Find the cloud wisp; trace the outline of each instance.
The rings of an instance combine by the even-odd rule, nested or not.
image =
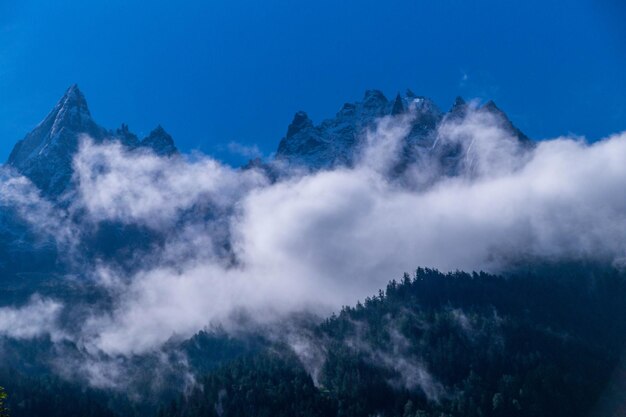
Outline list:
[[[4,336],[20,340],[27,340],[45,336],[49,336],[52,341],[61,341],[69,337],[59,330],[59,317],[63,307],[61,303],[34,295],[26,305],[17,308],[5,307],[0,308],[0,336]]]

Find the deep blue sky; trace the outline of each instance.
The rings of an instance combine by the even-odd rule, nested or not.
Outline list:
[[[0,0],[0,160],[5,160],[13,144],[42,119],[70,84],[77,82],[88,99],[94,119],[106,127],[114,128],[125,122],[138,134],[145,134],[160,122],[184,151],[198,149],[234,163],[242,161],[223,150],[230,141],[258,145],[265,154],[273,151],[296,110],[306,110],[315,121],[334,115],[343,102],[360,100],[365,89],[379,88],[389,96],[407,88],[432,98],[445,110],[457,95],[495,100],[525,132],[537,139],[572,133],[595,139],[626,128],[626,8],[621,0],[517,1],[489,0],[389,0],[385,2],[368,0],[262,1],[236,0],[168,1]]]

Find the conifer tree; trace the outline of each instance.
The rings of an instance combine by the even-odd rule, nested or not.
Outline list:
[[[9,417],[8,411],[6,407],[5,406],[5,401],[7,397],[7,395],[3,387],[0,387],[0,417]]]

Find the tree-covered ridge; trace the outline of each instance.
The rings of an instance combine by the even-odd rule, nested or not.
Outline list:
[[[414,275],[390,282],[382,292],[315,324],[299,318],[265,328],[256,327],[244,336],[230,334],[220,329],[201,333],[179,345],[172,345],[171,355],[184,355],[189,366],[180,372],[191,372],[196,383],[183,396],[182,378],[173,374],[162,379],[165,389],[158,392],[149,389],[151,373],[141,377],[146,389],[138,394],[135,387],[114,391],[97,390],[50,375],[44,368],[33,368],[34,359],[50,342],[39,341],[30,348],[4,343],[2,353],[20,368],[0,368],[0,383],[10,394],[6,402],[11,417],[64,416],[118,417],[281,416],[388,416],[409,417],[588,416],[604,392],[626,344],[626,275],[614,269],[585,265],[538,267],[536,269],[503,277],[482,273],[442,273],[436,270],[418,269]],[[129,372],[139,373],[158,364],[154,358],[136,359],[146,366],[128,360]]]
[[[406,276],[399,282],[392,281],[380,294],[341,312],[305,334],[309,342],[308,353],[295,362],[288,346],[275,347],[251,358],[230,363],[208,373],[194,392],[160,411],[160,417],[272,415],[312,416],[521,416],[587,416],[603,391],[619,358],[626,333],[626,282],[622,274],[612,269],[560,266],[503,278],[483,273],[468,274],[461,272],[443,274],[435,270],[418,269],[413,277]],[[318,363],[310,358],[322,355],[323,360]]]

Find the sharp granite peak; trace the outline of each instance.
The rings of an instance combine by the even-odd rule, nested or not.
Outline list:
[[[114,131],[103,128],[93,120],[86,100],[78,85],[74,84],[66,92],[43,121],[15,145],[6,163],[30,179],[47,197],[55,197],[61,195],[71,183],[73,171],[72,160],[78,150],[79,138],[83,135],[87,135],[97,142],[103,142],[109,140],[117,140],[131,149],[146,148],[161,156],[168,156],[179,153],[172,138],[159,124],[146,138],[139,140],[136,135],[129,131],[128,126],[124,124]]]
[[[252,161],[246,166],[261,168],[274,175],[281,166],[299,167],[312,171],[340,166],[354,166],[365,143],[366,132],[376,128],[376,123],[385,117],[402,119],[410,125],[401,145],[398,165],[391,170],[397,175],[407,166],[424,158],[437,159],[448,174],[455,175],[460,173],[463,147],[441,144],[438,138],[440,127],[445,122],[465,117],[471,109],[491,115],[503,129],[523,144],[529,145],[533,142],[512,124],[507,116],[491,101],[479,107],[474,103],[467,103],[458,96],[448,113],[442,112],[433,101],[426,97],[416,95],[410,89],[390,100],[380,90],[367,90],[362,101],[344,104],[335,116],[316,125],[304,111],[297,112],[288,128],[285,136],[280,142],[274,159],[268,162]],[[148,149],[160,156],[171,156],[179,153],[171,136],[159,125],[146,137],[140,140],[125,123],[113,131],[100,126],[93,120],[85,97],[75,83],[65,93],[45,119],[20,141],[16,144],[6,163],[30,179],[47,197],[59,197],[71,186],[73,173],[72,162],[79,145],[79,138],[86,134],[97,143],[108,141],[118,141],[129,149]]]
[[[480,107],[475,103],[468,103],[459,96],[448,113],[442,112],[433,101],[426,97],[418,96],[408,89],[402,96],[399,92],[394,99],[389,101],[380,90],[367,90],[362,101],[344,104],[334,118],[325,120],[316,126],[304,111],[297,112],[288,128],[286,136],[281,140],[276,155],[276,160],[292,165],[297,165],[312,169],[328,169],[338,166],[350,166],[354,164],[359,155],[359,150],[365,145],[364,141],[367,131],[375,129],[377,121],[386,116],[396,117],[404,115],[409,115],[410,128],[402,146],[402,160],[396,170],[401,170],[408,164],[424,158],[436,158],[448,165],[450,173],[454,174],[457,169],[456,165],[461,155],[462,147],[451,148],[438,143],[438,134],[443,123],[463,118],[472,110],[491,116],[494,121],[511,136],[526,146],[533,144],[528,137],[515,127],[508,117],[491,101]]]

